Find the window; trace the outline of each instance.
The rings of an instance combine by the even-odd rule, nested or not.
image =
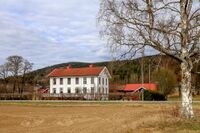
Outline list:
[[[94,77],[91,77],[91,84],[94,84]]]
[[[87,78],[85,76],[83,79],[83,84],[87,84]]]
[[[76,80],[76,84],[79,84],[79,78],[77,76]]]
[[[56,88],[53,88],[53,93],[56,94]]]
[[[60,88],[60,94],[63,94],[63,88]]]
[[[69,87],[67,91],[67,93],[69,93],[70,95],[71,91],[71,88]]]
[[[83,89],[83,94],[87,94],[87,88],[85,86]]]
[[[102,78],[102,83],[104,86],[104,78]]]
[[[101,92],[101,88],[99,86],[98,91],[99,95]]]
[[[102,94],[104,94],[104,88],[102,88]]]
[[[80,93],[79,88],[77,86],[75,89],[75,93],[78,94]]]
[[[67,81],[69,82],[67,82],[70,86],[71,82],[71,78],[68,78]]]
[[[91,87],[91,94],[94,94],[94,87]]]
[[[63,85],[63,78],[60,78],[60,85]]]
[[[106,87],[105,90],[105,94],[107,94],[108,89]]]
[[[108,79],[106,77],[106,85],[108,85]]]
[[[53,78],[53,83],[55,86],[56,82],[56,78]]]
[[[101,84],[101,77],[99,77],[99,84]]]

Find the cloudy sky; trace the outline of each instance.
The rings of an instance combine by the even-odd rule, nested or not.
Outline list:
[[[99,39],[98,31],[98,27],[96,25],[96,16],[99,9],[99,0],[0,0],[0,64],[3,64],[5,62],[5,58],[11,55],[18,55],[22,56],[30,61],[34,63],[34,69],[40,68],[51,65],[65,62],[74,61],[82,61],[86,62],[105,61],[111,59],[108,50],[104,41]]]

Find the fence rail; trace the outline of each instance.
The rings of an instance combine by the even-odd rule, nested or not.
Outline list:
[[[21,94],[19,93],[0,93],[0,99],[2,100],[9,99],[7,100],[12,99],[17,99],[15,100],[20,99],[27,99],[25,100],[29,99],[33,99],[31,98],[33,94],[29,92],[25,92]]]
[[[42,97],[47,98],[75,98],[90,99],[108,99],[108,94],[78,94],[70,93],[72,94],[67,93],[57,94],[45,93],[41,95]]]

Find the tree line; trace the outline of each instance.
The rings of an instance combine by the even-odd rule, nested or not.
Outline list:
[[[33,64],[26,59],[21,56],[15,55],[14,55],[6,58],[6,62],[4,64],[0,65],[0,81],[1,83],[0,88],[0,92],[2,93],[11,94],[12,92],[13,96],[15,92],[16,93],[22,95],[24,92],[26,87],[27,79],[27,73],[28,73],[32,70]]]

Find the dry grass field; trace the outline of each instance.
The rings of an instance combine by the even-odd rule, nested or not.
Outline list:
[[[200,120],[198,119],[200,115],[200,104],[194,104],[195,110],[196,115],[197,113],[197,118],[191,121],[186,121],[178,117],[178,111],[177,104],[153,104],[131,103],[0,103],[0,133],[141,133],[164,133],[173,132],[196,133],[200,132]]]

